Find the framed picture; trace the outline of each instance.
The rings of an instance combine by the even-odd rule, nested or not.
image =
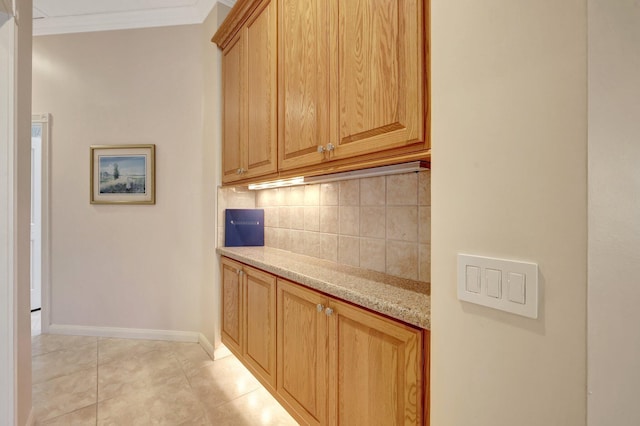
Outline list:
[[[90,203],[95,204],[155,204],[155,145],[99,145],[90,147],[91,161],[91,190]]]

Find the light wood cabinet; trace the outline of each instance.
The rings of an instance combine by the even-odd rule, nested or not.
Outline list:
[[[243,325],[243,317],[244,313],[242,289],[240,275],[242,268],[242,264],[223,257],[221,263],[221,296],[222,301],[221,306],[222,310],[221,333],[222,342],[233,352],[238,356],[242,355]]]
[[[412,146],[414,150],[426,147],[424,106],[425,92],[425,27],[424,0],[368,1],[331,0],[330,39],[330,59],[331,139],[336,147],[329,155],[335,159]]]
[[[223,168],[222,183],[229,183],[268,175],[277,172],[277,68],[276,5],[275,0],[263,0],[231,41],[226,44],[223,51],[223,135],[222,142]]]
[[[324,308],[327,298],[322,295],[285,280],[278,279],[277,297],[278,367],[278,393],[293,409],[304,422],[311,425],[327,425],[328,355],[328,346],[327,321],[319,306]]]
[[[279,38],[279,116],[279,170],[287,170],[321,164],[331,172],[331,162],[359,157],[356,162],[426,150],[429,146],[426,136],[427,118],[425,112],[426,82],[425,25],[424,0],[399,0],[395,2],[323,0],[280,0]]]
[[[222,340],[229,348],[301,424],[316,425],[428,425],[428,374],[429,336],[428,332],[385,317],[227,258],[222,257],[222,295],[223,303]]]
[[[330,392],[329,397],[330,425],[422,425],[421,395],[423,387],[421,349],[422,335],[418,330],[345,303],[332,299],[328,306],[334,311],[329,317],[329,350]]]
[[[320,163],[324,156],[318,152],[318,147],[329,142],[329,84],[328,17],[329,9],[327,0],[279,0],[279,74],[279,169],[284,170]]]
[[[307,424],[354,425],[421,425],[423,420],[422,401],[423,378],[422,331],[318,293],[282,279],[278,279],[278,391],[282,397]]]
[[[399,0],[391,2],[367,0],[239,0],[213,39],[223,50],[224,121],[223,126],[223,183],[245,182],[300,175],[314,175],[430,158],[429,126],[429,0]]]
[[[232,260],[223,257],[221,261],[222,269],[222,341],[238,358],[242,359],[247,367],[266,387],[275,390],[276,382],[276,278],[272,275]]]

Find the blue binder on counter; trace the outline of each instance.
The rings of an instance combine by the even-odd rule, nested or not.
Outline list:
[[[264,246],[264,209],[225,209],[225,247],[251,246]]]

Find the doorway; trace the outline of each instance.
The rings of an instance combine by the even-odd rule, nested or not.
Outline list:
[[[50,270],[49,265],[49,247],[50,243],[49,232],[49,160],[50,138],[50,114],[37,114],[32,116],[31,147],[31,293],[31,311],[37,313],[32,316],[32,334],[38,334],[42,331],[47,332],[49,323],[48,296]]]

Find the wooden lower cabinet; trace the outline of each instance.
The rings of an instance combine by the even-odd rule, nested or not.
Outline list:
[[[242,352],[244,360],[249,370],[267,387],[274,391],[276,384],[276,279],[273,275],[244,265],[244,281],[243,286],[244,292],[245,326],[244,330],[245,338],[245,344]]]
[[[277,291],[278,377],[277,392],[295,412],[298,421],[311,425],[327,425],[328,349],[327,321],[324,311],[327,300],[326,296],[282,279],[278,279]]]
[[[422,331],[351,305],[282,279],[278,279],[277,291],[278,327],[278,393],[293,409],[301,421],[310,424],[385,426],[394,425],[423,425],[422,397],[423,381]]]
[[[242,352],[243,328],[243,322],[242,320],[244,311],[243,306],[242,289],[240,276],[242,269],[242,264],[223,257],[221,263],[221,288],[222,298],[221,308],[222,312],[221,325],[221,335],[222,341],[236,356],[240,356]]]
[[[369,426],[406,425],[417,425],[422,424],[421,396],[422,392],[422,335],[421,331],[342,302],[331,300],[329,305],[333,312],[329,319],[329,368],[330,374],[329,393],[330,425],[365,425]]]
[[[247,367],[261,382],[266,387],[275,390],[276,382],[276,279],[273,275],[223,257],[222,262],[222,341]]]
[[[301,424],[350,426],[355,425],[428,425],[428,378],[429,332],[377,314],[223,257],[222,261],[223,325],[222,340]]]

